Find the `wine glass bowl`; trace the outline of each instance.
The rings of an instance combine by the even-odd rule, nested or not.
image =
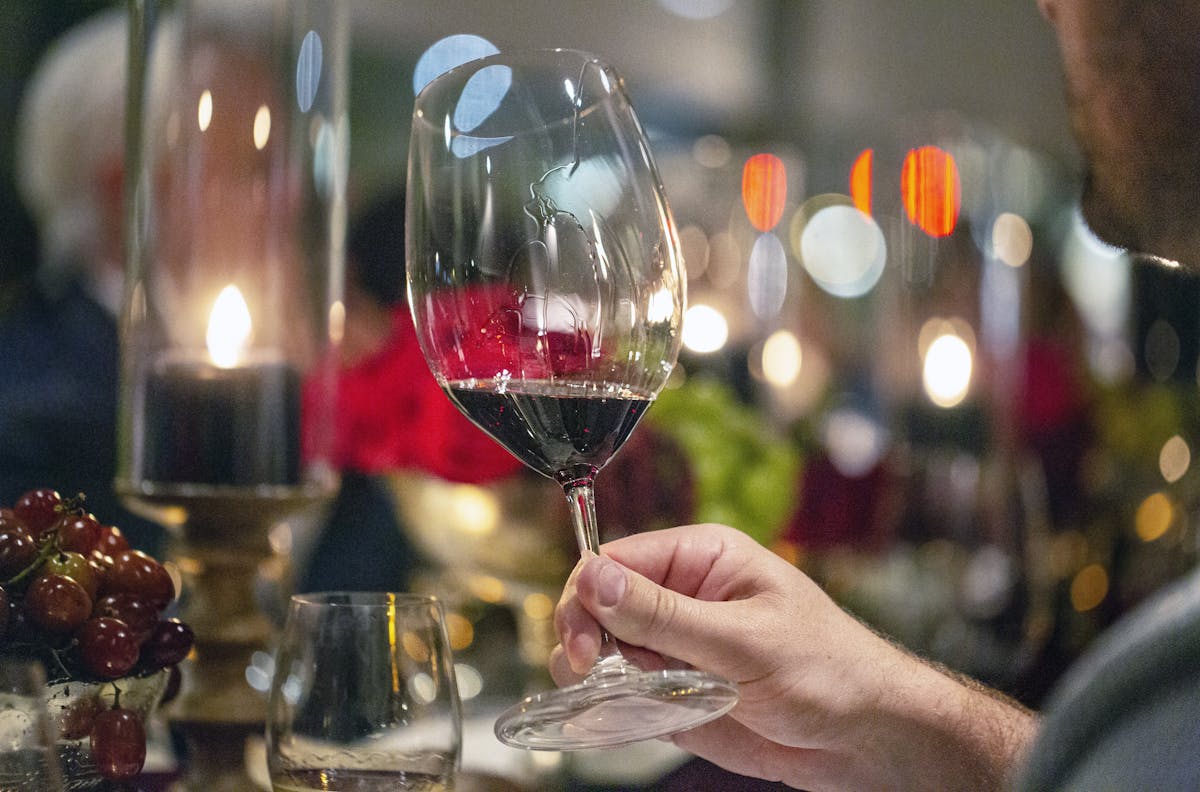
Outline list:
[[[527,56],[494,56],[462,66],[425,87],[416,102],[408,202],[409,294],[423,351],[440,383],[465,398],[473,390],[513,381],[552,383],[564,396],[602,392],[635,400],[651,400],[666,381],[679,350],[685,284],[674,228],[640,128],[613,69],[582,53],[558,50]],[[602,465],[613,449],[539,449],[547,457],[558,451]],[[562,463],[553,458],[524,460],[546,475],[557,475]],[[617,426],[628,416],[613,416]]]
[[[594,56],[570,49],[503,53],[467,63],[433,80],[416,98],[409,155],[406,230],[408,295],[421,348],[437,381],[461,411],[528,466],[562,485],[580,553],[599,552],[593,488],[595,476],[627,439],[669,377],[680,349],[686,281],[672,217],[643,131],[616,70]],[[496,734],[504,742],[526,748],[567,749],[618,745],[678,731],[720,715],[736,703],[736,688],[728,682],[694,670],[642,673],[622,658],[610,637],[604,635],[598,668],[580,685],[527,698],[499,719]]]

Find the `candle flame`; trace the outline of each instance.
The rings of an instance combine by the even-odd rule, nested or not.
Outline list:
[[[223,368],[231,368],[237,365],[248,344],[252,327],[251,319],[248,307],[241,293],[235,285],[231,284],[223,289],[215,301],[210,317],[206,338],[209,355],[216,366]]]

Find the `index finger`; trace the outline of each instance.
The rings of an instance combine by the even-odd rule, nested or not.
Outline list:
[[[737,598],[748,592],[750,584],[761,580],[754,570],[767,571],[759,566],[785,562],[743,533],[727,526],[712,524],[682,526],[631,535],[607,543],[601,547],[601,553],[665,588],[700,600],[721,601]]]

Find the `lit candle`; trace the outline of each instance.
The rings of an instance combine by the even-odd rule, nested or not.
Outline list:
[[[246,302],[236,287],[230,284],[218,296],[209,319],[205,352],[169,353],[158,360],[147,383],[146,410],[147,454],[144,479],[158,483],[234,486],[291,485],[300,484],[300,376],[281,356],[251,352],[249,346],[253,328]]]

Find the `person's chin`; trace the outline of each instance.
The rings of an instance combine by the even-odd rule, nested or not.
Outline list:
[[[1085,183],[1081,199],[1081,214],[1089,230],[1101,241],[1118,248],[1133,249],[1140,247],[1140,243],[1130,227],[1122,221],[1120,216],[1109,203],[1102,198],[1102,192],[1093,186],[1092,180],[1088,179]]]
[[[1200,275],[1200,235],[1189,235],[1186,239],[1177,234],[1168,233],[1141,235],[1114,233],[1107,233],[1102,225],[1099,230],[1088,220],[1089,226],[1098,237],[1106,243],[1125,250],[1132,260],[1142,264],[1180,270]]]
[[[1110,197],[1114,192],[1096,184],[1090,173],[1085,178],[1080,210],[1087,226],[1098,239],[1112,246],[1124,249],[1136,260],[1200,273],[1200,223],[1192,223],[1179,216],[1166,200],[1134,202],[1130,205],[1114,203]]]

